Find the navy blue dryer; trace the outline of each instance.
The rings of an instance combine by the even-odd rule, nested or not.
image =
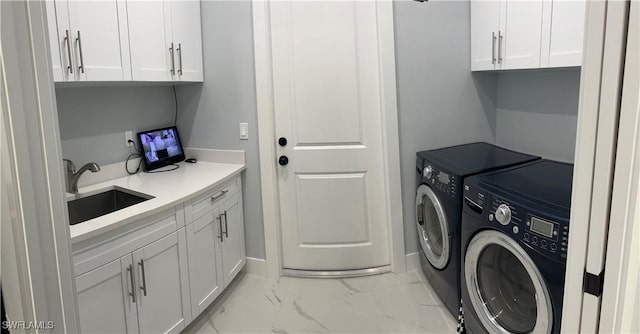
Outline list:
[[[421,248],[420,263],[427,279],[451,314],[457,317],[459,310],[460,296],[461,248],[461,215],[463,203],[462,185],[464,178],[476,174],[538,160],[538,157],[507,150],[487,143],[473,143],[440,149],[418,152],[416,161],[417,181],[416,208],[417,220],[416,225]]]
[[[468,178],[464,183],[464,205],[462,221],[463,268],[462,275],[462,296],[464,305],[466,330],[472,333],[560,333],[569,226],[573,165],[547,160],[541,160],[532,163]]]

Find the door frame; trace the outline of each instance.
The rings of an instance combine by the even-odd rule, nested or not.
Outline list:
[[[278,181],[276,162],[276,152],[275,113],[274,107],[269,6],[269,1],[259,0],[252,0],[256,94],[262,205],[264,228],[266,264],[267,277],[280,277],[283,269],[283,259]],[[383,138],[385,201],[387,215],[391,271],[396,272],[406,272],[406,258],[404,246],[404,234],[401,185],[396,83],[393,5],[392,0],[377,0],[376,11],[379,24],[378,34],[380,67]]]
[[[632,1],[630,5],[629,21],[626,49],[625,70],[623,82],[617,150],[613,183],[610,225],[607,241],[608,245],[620,245],[620,247],[607,247],[605,268],[606,274],[603,288],[601,309],[608,311],[600,313],[599,331],[605,333],[620,333],[636,331],[640,323],[637,318],[640,302],[640,269],[638,265],[640,255],[637,251],[640,247],[640,74],[640,58],[636,55],[640,54],[640,2]]]
[[[620,320],[623,310],[615,308],[624,295],[619,294],[623,277],[639,274],[630,270],[624,274],[620,267],[622,258],[629,259],[632,240],[625,240],[630,244],[623,245],[621,241],[624,230],[632,225],[634,207],[626,202],[638,197],[637,170],[639,163],[633,153],[638,140],[636,110],[621,110],[622,99],[629,99],[628,103],[633,103],[633,92],[623,97],[623,89],[629,80],[623,77],[625,71],[631,72],[633,67],[625,67],[625,52],[627,45],[628,17],[631,0],[619,1],[608,0],[587,2],[585,29],[585,42],[581,79],[579,111],[572,198],[571,219],[574,223],[570,227],[566,275],[565,282],[582,282],[565,286],[562,323],[561,328],[563,332],[598,332],[599,328],[606,332],[611,332],[614,314],[606,316],[600,312],[603,306],[618,312],[616,321]],[[592,274],[605,289],[598,292],[586,293],[583,285],[586,274]],[[614,273],[603,278],[604,268],[615,267]],[[621,257],[609,262],[612,252]],[[636,177],[635,191],[631,182]],[[632,80],[634,74],[628,73]],[[632,168],[636,168],[635,176]],[[615,247],[607,247],[609,243]]]
[[[46,5],[44,1],[15,2],[0,2],[2,43],[0,52],[1,108],[0,124],[3,137],[0,141],[2,201],[2,234],[3,258],[8,257],[11,261],[3,262],[3,289],[9,293],[3,295],[9,319],[35,325],[49,327],[52,321],[55,332],[76,333],[80,331],[78,322],[71,248],[62,163],[62,154],[48,35]],[[38,330],[26,330],[34,333]]]

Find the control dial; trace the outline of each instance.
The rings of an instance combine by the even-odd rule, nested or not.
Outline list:
[[[495,213],[495,217],[497,221],[501,224],[506,226],[510,223],[511,217],[511,211],[509,207],[505,204],[500,204]]]
[[[433,167],[429,165],[430,166],[425,167],[423,171],[423,177],[426,178],[431,178],[431,177],[433,173]]]

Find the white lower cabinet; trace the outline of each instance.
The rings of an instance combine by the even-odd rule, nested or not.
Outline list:
[[[191,312],[189,302],[189,290],[186,266],[187,259],[186,248],[185,229],[183,228],[161,239],[103,266],[77,277],[76,281],[81,329],[83,333],[179,333],[191,319]]]
[[[176,232],[138,250],[133,253],[133,259],[136,270],[136,279],[138,299],[137,304],[140,333],[179,333],[190,322],[191,318],[188,278],[185,229],[182,228]]]
[[[189,261],[189,271],[191,294],[191,306],[194,317],[200,314],[219,295],[222,290],[222,272],[219,268],[220,258],[220,250],[218,240],[221,236],[221,232],[219,224],[215,221],[213,211],[210,212],[199,218],[186,227]]]
[[[238,193],[224,202],[219,209],[219,215],[223,229],[223,236],[220,240],[221,247],[222,263],[223,281],[225,288],[244,266],[246,262],[245,250],[244,231],[242,203],[241,193]]]
[[[138,322],[136,305],[129,293],[135,290],[135,286],[131,285],[132,256],[129,254],[123,257],[76,277],[76,285],[81,332],[86,333],[138,333]]]
[[[189,259],[189,271],[191,291],[191,307],[194,318],[208,306],[232,280],[246,264],[244,234],[244,226],[242,204],[242,193],[238,188],[239,178],[221,190],[215,192],[195,201],[187,211],[192,213],[193,220],[190,224],[188,219],[186,228]]]
[[[74,267],[79,274],[76,278],[76,286],[81,333],[178,333],[211,304],[245,265],[245,249],[241,181],[239,177],[219,189],[190,202],[181,204],[174,209],[129,224],[120,231],[107,232],[103,235],[74,244]]]

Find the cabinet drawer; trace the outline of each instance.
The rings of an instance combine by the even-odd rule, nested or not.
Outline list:
[[[89,271],[132,252],[137,249],[145,246],[175,231],[179,228],[184,225],[183,220],[184,214],[181,205],[172,209],[131,223],[115,230],[81,242],[73,245],[73,258],[75,274],[77,276]]]
[[[186,224],[188,224],[208,213],[225,200],[238,192],[240,179],[239,176],[221,187],[217,187],[204,195],[193,200],[187,205],[185,206],[186,214]]]

